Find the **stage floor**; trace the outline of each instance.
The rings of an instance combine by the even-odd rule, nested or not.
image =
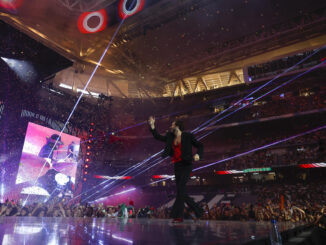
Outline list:
[[[49,244],[53,245],[60,244],[97,244],[101,245],[108,244],[116,244],[120,245],[135,244],[133,245],[162,244],[166,245],[175,244],[187,245],[198,244],[208,245],[215,244],[243,244],[243,243],[268,236],[270,229],[269,223],[263,222],[210,221],[186,221],[181,224],[171,224],[170,220],[154,219],[117,219],[85,218],[47,218],[25,217],[0,217],[0,240],[1,244],[6,245],[19,244],[32,245]],[[281,231],[296,227],[296,225],[289,223],[280,223],[279,226]]]

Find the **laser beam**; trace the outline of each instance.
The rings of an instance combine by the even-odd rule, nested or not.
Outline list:
[[[273,89],[264,94],[252,101],[252,103],[266,96],[280,88],[286,85],[300,77],[316,69],[326,62],[326,61],[323,61],[323,62],[319,64],[304,72],[297,75],[285,82]],[[159,164],[166,159],[166,158],[150,166],[146,169],[142,170],[138,173],[136,174],[137,175],[133,174],[133,177],[135,177],[145,172]],[[226,115],[218,120],[217,121],[217,122],[235,113],[240,110],[244,109],[247,105],[245,106],[240,108]],[[213,130],[200,137],[199,140],[205,137],[206,137],[216,131],[218,129],[214,129],[216,130]],[[106,191],[110,191],[110,189]],[[205,126],[208,127],[209,125]],[[93,196],[94,194],[90,195]]]
[[[84,87],[83,91],[87,91],[86,90],[93,78],[98,69],[102,62],[105,56],[112,44],[123,23],[124,23],[124,20],[122,20],[117,28],[114,33],[111,39],[100,58],[95,67],[92,73],[85,86]],[[81,93],[71,112],[66,121],[53,147],[50,152],[49,156],[51,155],[58,142],[58,141],[70,120],[78,105],[84,94],[85,93]],[[34,187],[35,186],[46,164],[46,161],[45,161],[34,183]],[[30,195],[28,194],[26,198],[23,203],[23,205],[24,207]]]

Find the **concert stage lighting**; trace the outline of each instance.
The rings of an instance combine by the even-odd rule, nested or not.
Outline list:
[[[73,87],[71,85],[67,85],[67,84],[60,83],[59,86],[60,87],[68,89],[72,89]]]
[[[112,176],[107,176],[95,175],[94,177],[98,179],[102,179],[115,180],[127,180],[132,179],[132,176],[114,176],[110,177]]]
[[[80,16],[78,20],[78,28],[81,33],[86,33],[84,34],[91,33],[96,33],[102,31],[106,28],[108,21],[108,16],[105,10],[103,8],[102,10],[91,12],[86,12],[81,15]],[[94,23],[91,22],[93,21]]]
[[[64,186],[65,185],[69,182],[69,178],[68,176],[61,173],[59,173],[55,175],[55,179],[58,185]]]
[[[145,0],[120,0],[118,8],[119,15],[121,19],[125,19],[139,12],[143,9],[145,4]]]
[[[0,8],[4,8],[8,10],[14,10],[21,6],[23,2],[23,0],[0,0]]]
[[[30,62],[22,60],[12,59],[1,57],[1,58],[16,74],[22,81],[27,82],[33,82],[38,78],[37,73],[33,66],[32,66]]]
[[[326,163],[311,163],[309,164],[300,164],[299,167],[302,168],[317,168],[326,167]]]
[[[1,190],[1,195],[0,202],[4,203],[2,202],[4,202],[4,197],[3,199],[5,191],[4,183],[1,183],[0,192]]]

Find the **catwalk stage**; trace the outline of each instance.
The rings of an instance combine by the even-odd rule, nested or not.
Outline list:
[[[165,244],[163,245],[176,244],[188,245],[197,244],[207,245],[216,244],[241,244],[268,236],[271,224],[264,222],[209,221],[186,221],[181,224],[171,224],[170,220],[154,219],[128,219],[74,218],[48,218],[26,217],[0,217],[0,241],[2,245],[31,244],[49,244],[53,245],[60,244],[116,244],[120,245],[134,244],[138,245],[157,244]],[[279,226],[281,231],[290,229],[297,226],[292,223],[280,223]]]

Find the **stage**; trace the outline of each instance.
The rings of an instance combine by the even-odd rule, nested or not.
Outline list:
[[[135,244],[139,245],[156,244],[180,244],[184,245],[197,244],[209,245],[214,244],[241,244],[268,236],[270,228],[269,222],[248,222],[226,221],[186,221],[181,224],[171,224],[170,220],[154,219],[120,219],[116,218],[112,219],[106,218],[48,218],[26,217],[0,217],[0,242],[5,245],[18,244],[38,244],[49,244],[53,245],[60,244],[97,244],[101,245],[108,244]],[[279,226],[281,231],[295,228],[297,225],[290,223],[280,223]]]

